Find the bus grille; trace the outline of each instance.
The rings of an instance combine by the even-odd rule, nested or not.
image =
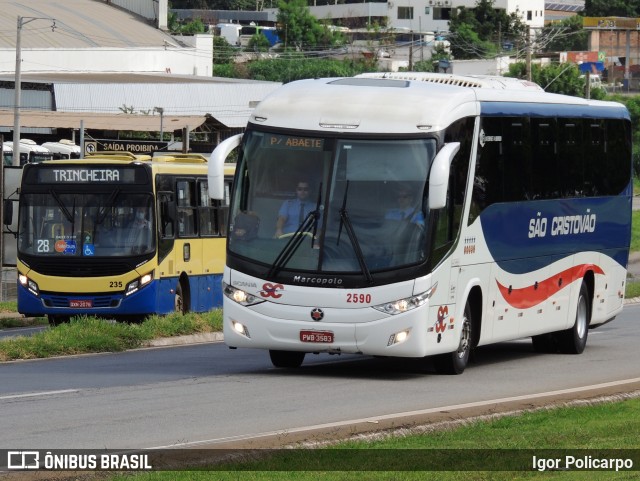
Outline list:
[[[78,297],[86,298],[92,300],[92,308],[113,308],[118,306],[122,297],[121,294],[113,296],[111,295],[102,295],[90,296],[84,295]],[[49,295],[46,293],[42,293],[43,302],[47,307],[60,308],[69,308],[69,296],[64,297]]]
[[[43,275],[69,277],[105,277],[125,274],[127,272],[134,270],[137,263],[105,259],[93,259],[80,262],[76,258],[73,263],[64,258],[49,259],[43,258],[35,258],[27,259],[23,259],[29,267]]]

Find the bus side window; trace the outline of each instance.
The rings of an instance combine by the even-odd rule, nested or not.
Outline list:
[[[196,197],[195,180],[191,179],[189,180],[178,180],[176,184],[178,197],[177,202],[178,236],[183,237],[193,237],[197,235],[195,223],[196,211]]]

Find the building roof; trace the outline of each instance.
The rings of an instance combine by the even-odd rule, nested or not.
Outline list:
[[[76,113],[70,112],[38,111],[29,110],[20,112],[20,123],[22,127],[41,128],[61,128],[78,129],[82,126],[85,129],[134,131],[160,131],[160,117],[157,115],[101,113],[89,112]],[[167,132],[180,130],[186,127],[192,130],[202,125],[206,120],[206,116],[186,116],[164,115],[162,121],[162,131]],[[11,110],[0,110],[0,125],[13,125],[15,113]]]
[[[250,114],[257,103],[282,84],[278,82],[264,82],[212,77],[179,76],[168,74],[126,74],[46,73],[22,75],[23,109],[33,111],[30,115],[21,115],[21,125],[25,127],[79,128],[79,120],[85,118],[84,128],[108,128],[93,125],[110,125],[112,130],[141,130],[158,131],[160,119],[157,108],[163,109],[163,126],[165,131],[180,129],[187,124],[192,130],[201,125],[209,116],[230,129],[245,127]],[[0,89],[0,126],[13,126],[13,93]],[[50,88],[34,91],[32,95],[26,95],[25,83],[49,85]],[[12,82],[16,79],[10,75],[0,75],[0,82]],[[126,117],[124,111],[139,114]],[[42,125],[46,118],[50,121],[48,125]],[[135,126],[130,129],[131,121]],[[51,112],[53,105],[56,112]]]
[[[277,82],[260,82],[238,79],[157,73],[119,73],[106,64],[104,73],[74,71],[83,68],[82,61],[71,71],[59,71],[43,64],[41,72],[23,71],[21,75],[22,93],[21,125],[27,128],[38,128],[47,118],[51,128],[79,127],[80,118],[85,119],[84,128],[95,128],[99,125],[111,126],[111,130],[159,130],[160,117],[156,108],[163,109],[163,127],[168,131],[187,125],[194,129],[209,117],[230,129],[244,128],[253,106],[281,84]],[[21,49],[51,50],[51,56],[70,55],[87,49],[103,51],[119,50],[136,51],[141,56],[155,54],[147,52],[162,50],[168,45],[189,47],[188,42],[176,38],[156,28],[146,19],[103,0],[0,0],[0,51],[15,53],[19,18],[23,17],[20,31]],[[2,69],[5,73],[0,76],[0,108],[2,112],[0,130],[8,131],[13,123],[14,100],[13,87],[15,76],[11,71],[14,66],[13,60]],[[139,114],[129,119],[123,112]],[[138,124],[133,128],[128,126],[137,119]],[[52,111],[66,115],[53,115]]]
[[[584,11],[585,7],[585,3],[584,0],[563,0],[561,1],[545,1],[545,10],[550,11],[566,12],[571,13],[576,13]]]
[[[138,48],[163,46],[168,44],[175,45],[177,41],[173,37],[149,24],[146,19],[98,0],[0,0],[0,48],[16,48],[18,26],[17,21],[18,17],[23,17],[21,40],[21,48],[95,48],[100,47],[123,48]]]

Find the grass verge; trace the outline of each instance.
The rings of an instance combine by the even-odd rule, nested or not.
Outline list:
[[[636,463],[640,461],[637,447],[640,430],[640,399],[636,398],[577,407],[557,407],[489,420],[474,420],[461,426],[434,430],[426,434],[383,434],[379,440],[342,442],[327,448],[283,450],[256,460],[215,465],[191,471],[173,471],[109,477],[109,481],[145,481],[186,480],[247,481],[313,481],[318,480],[371,481],[436,479],[440,481],[469,480],[584,480],[639,479],[640,475]],[[606,456],[633,457],[635,471],[568,470],[564,472],[541,472],[534,468],[533,458],[560,458],[564,466],[567,455],[600,457]]]
[[[220,309],[204,313],[190,313],[185,315],[173,314],[165,316],[152,316],[140,324],[117,323],[88,317],[74,318],[68,323],[28,336],[21,336],[0,340],[0,361],[20,359],[30,359],[91,352],[115,352],[142,346],[146,341],[161,337],[169,337],[197,333],[221,331],[222,327],[222,315]]]

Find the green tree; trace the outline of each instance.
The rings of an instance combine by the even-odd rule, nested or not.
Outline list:
[[[453,56],[460,59],[471,58],[485,58],[493,56],[502,49],[502,44],[509,40],[514,43],[522,41],[527,31],[527,26],[520,19],[516,13],[507,14],[505,10],[494,8],[494,0],[478,0],[473,8],[460,7],[449,22],[450,34],[448,38],[450,42]]]
[[[193,21],[182,23],[180,22],[176,14],[171,14],[171,12],[168,16],[167,23],[168,28],[172,33],[177,34],[185,34],[190,35],[200,33],[205,33],[207,30],[201,18],[197,18]]]
[[[214,64],[226,64],[232,62],[236,52],[236,49],[228,43],[228,42],[224,37],[218,36],[213,36],[213,60]]]
[[[415,62],[413,66],[413,71],[420,72],[434,72],[438,71],[438,64],[440,60],[451,60],[451,56],[444,45],[439,44],[432,50],[430,59],[421,61]],[[401,70],[407,70],[406,68]]]
[[[532,82],[539,84],[546,92],[562,94],[584,98],[586,95],[586,80],[576,64],[570,63],[544,65],[533,64],[531,74]],[[526,67],[524,62],[520,62],[509,65],[509,72],[504,76],[519,78],[523,79],[526,78]],[[606,91],[601,88],[592,88],[590,91],[590,98],[595,99],[603,99],[606,95]]]
[[[247,47],[248,50],[256,52],[265,52],[269,50],[270,46],[269,41],[264,34],[260,33],[255,33],[249,40]]]
[[[585,0],[585,6],[584,15],[591,17],[611,16],[630,17],[636,17],[640,16],[640,0]]]
[[[340,37],[332,32],[327,26],[320,23],[311,13],[306,0],[280,0],[278,4],[279,11],[277,15],[278,29],[278,34],[283,43],[285,48],[293,48],[297,50],[309,50],[333,46],[339,42]]]

